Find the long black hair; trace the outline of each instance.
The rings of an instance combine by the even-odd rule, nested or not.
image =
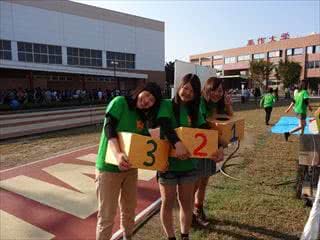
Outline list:
[[[145,124],[146,124],[147,128],[152,128],[156,127],[156,120],[157,114],[159,110],[160,104],[162,97],[161,89],[157,83],[153,82],[149,82],[140,86],[133,91],[132,94],[126,97],[127,103],[128,101],[129,108],[134,109],[137,111],[140,117]],[[144,91],[147,91],[153,95],[155,99],[155,102],[153,106],[148,109],[139,109],[136,107],[139,94]]]
[[[208,109],[208,105],[209,105],[211,101],[210,99],[211,91],[215,91],[221,84],[223,91],[223,95],[221,99],[216,103],[217,105],[217,110],[216,108],[217,114],[223,114],[225,110],[225,106],[224,99],[225,91],[222,79],[215,77],[210,77],[205,83],[202,90],[202,95],[204,99],[206,104],[206,108]]]
[[[175,96],[173,100],[173,109],[178,126],[180,126],[180,105],[182,101],[179,95],[179,92],[182,87],[187,84],[190,83],[193,89],[194,97],[191,101],[189,101],[186,105],[188,111],[188,115],[189,115],[191,119],[191,123],[192,127],[196,127],[198,116],[200,102],[201,92],[201,83],[199,77],[195,74],[190,73],[185,75],[182,79],[180,84],[176,92]]]

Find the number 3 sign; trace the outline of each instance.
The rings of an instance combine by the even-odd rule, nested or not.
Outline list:
[[[216,152],[218,148],[218,132],[219,131],[202,129],[192,128],[181,127],[176,129],[177,134],[183,143],[187,148],[191,154],[191,157],[196,158],[209,158],[212,154]],[[175,151],[176,150],[172,149],[170,155],[171,156],[175,156]]]
[[[168,159],[169,145],[166,141],[158,139],[153,139],[150,137],[144,136],[137,134],[124,132],[120,132],[118,135],[118,140],[120,145],[120,149],[128,156],[129,161],[132,165],[133,168],[147,169],[152,170],[158,170],[163,171],[167,169],[168,165]],[[117,161],[109,147],[106,155],[106,162],[111,164],[118,165]]]

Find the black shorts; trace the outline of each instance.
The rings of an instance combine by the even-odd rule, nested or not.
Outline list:
[[[307,116],[306,114],[299,114],[300,116],[301,121],[302,120],[306,120]]]

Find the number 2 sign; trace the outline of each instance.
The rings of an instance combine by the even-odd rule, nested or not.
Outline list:
[[[181,127],[176,129],[177,134],[183,143],[187,148],[191,154],[191,157],[196,158],[209,158],[212,154],[216,152],[218,148],[218,132],[214,130],[211,130],[192,128]],[[175,151],[173,148],[169,156],[175,156]]]

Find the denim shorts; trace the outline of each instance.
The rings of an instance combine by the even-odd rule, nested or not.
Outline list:
[[[175,171],[157,172],[157,178],[159,183],[163,185],[178,185],[190,183],[194,183],[199,179],[199,175],[197,170],[195,169],[196,170],[186,171],[181,171],[183,172]]]

